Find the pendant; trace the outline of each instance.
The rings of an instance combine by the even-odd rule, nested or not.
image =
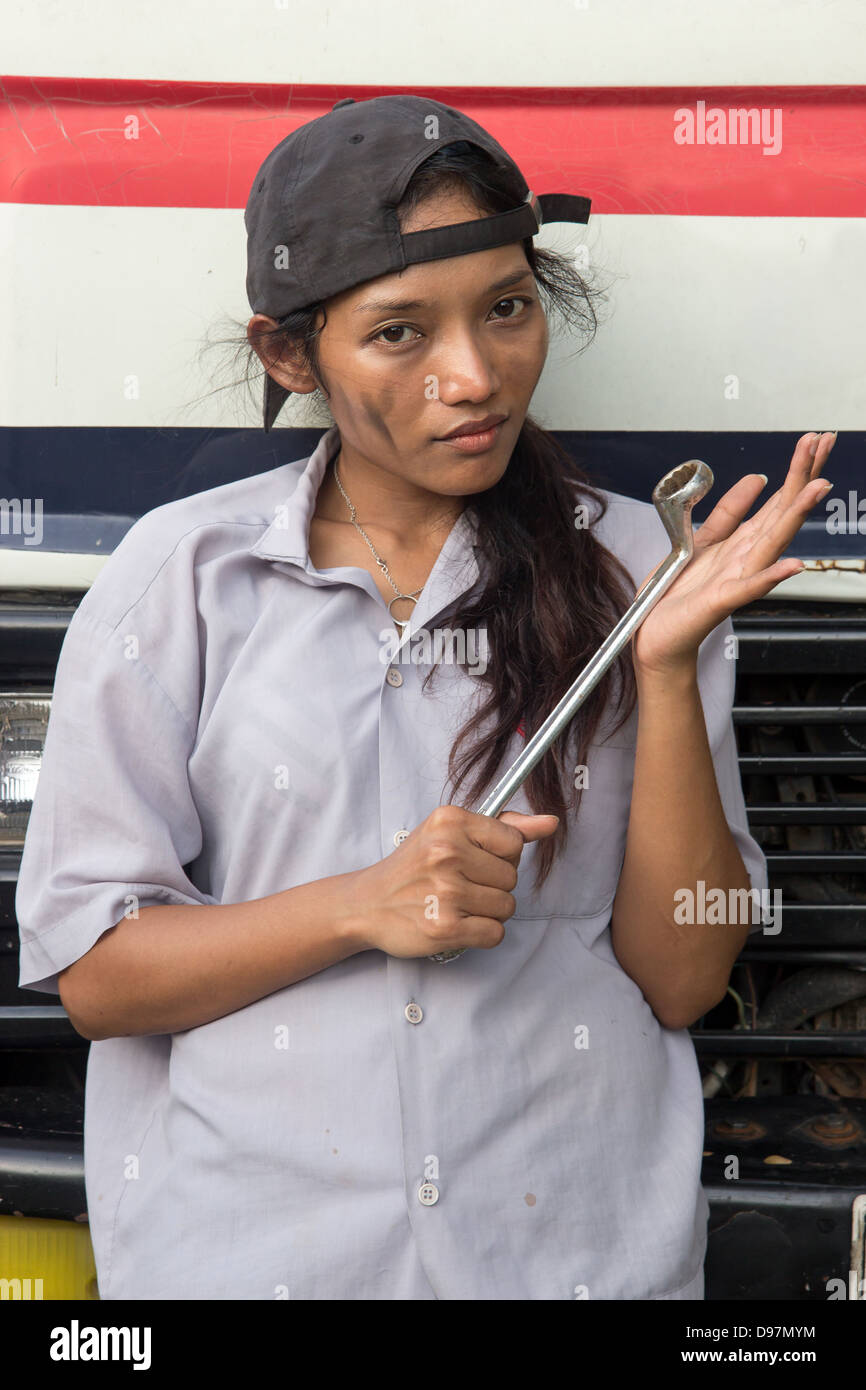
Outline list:
[[[412,602],[414,611],[414,605],[417,604],[417,599],[411,596],[397,595],[388,603],[388,609],[389,615],[394,623],[399,627],[401,641],[404,635],[405,629],[409,624],[410,619],[404,620],[400,620],[395,617],[391,610],[394,602],[403,600]]]

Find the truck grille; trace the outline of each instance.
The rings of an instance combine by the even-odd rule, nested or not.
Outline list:
[[[825,1299],[863,1258],[851,1243],[854,1199],[866,1189],[866,606],[763,601],[733,615],[739,651],[734,716],[750,828],[767,855],[770,891],[781,890],[782,926],[778,935],[754,934],[735,965],[727,998],[691,1030],[704,1077],[707,1121],[703,1180],[711,1205],[706,1298],[711,1299]]]

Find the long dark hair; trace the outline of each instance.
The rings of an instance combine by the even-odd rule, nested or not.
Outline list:
[[[606,509],[605,499],[555,438],[527,415],[505,472],[494,487],[466,499],[477,517],[482,579],[442,624],[454,631],[487,627],[487,669],[474,677],[487,686],[486,696],[456,738],[447,764],[453,802],[460,787],[469,784],[460,804],[473,808],[490,789],[518,724],[527,739],[535,732],[605,638],[634,595],[626,568],[593,535],[592,527]],[[584,764],[608,703],[619,718],[609,732],[618,730],[634,709],[637,691],[629,652],[614,664],[581,707],[570,726],[528,777],[522,788],[533,811],[559,815],[557,832],[536,844],[536,890],[544,881],[568,838],[567,808],[577,812],[582,794],[573,770]],[[429,196],[455,187],[469,191],[481,214],[496,214],[520,203],[522,190],[477,147],[461,140],[439,149],[415,171],[397,211],[401,220]],[[556,310],[568,324],[594,336],[598,320],[592,300],[597,292],[584,280],[572,259],[538,246],[529,238],[522,242],[546,312]],[[318,337],[324,324],[325,304],[317,303],[286,315],[274,329],[255,333],[269,361],[278,361],[285,348],[300,346],[301,361],[319,384],[318,396],[328,398],[319,370]],[[246,354],[246,385],[260,359],[245,334],[236,351]],[[582,505],[591,519],[586,525],[576,525],[576,507]],[[439,667],[435,662],[424,680],[423,689]]]

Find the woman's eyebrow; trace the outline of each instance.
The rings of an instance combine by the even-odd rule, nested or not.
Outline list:
[[[384,313],[393,313],[430,307],[430,301],[416,300],[399,301],[385,300],[366,301],[354,308],[353,313],[369,312]],[[485,298],[490,294],[516,286],[534,275],[528,268],[526,271],[510,274],[498,280],[481,293]]]

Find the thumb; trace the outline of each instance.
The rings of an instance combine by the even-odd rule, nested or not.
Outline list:
[[[500,820],[513,825],[520,831],[526,842],[538,840],[554,833],[559,823],[559,818],[551,814],[529,814],[518,812],[504,812],[499,816]]]

